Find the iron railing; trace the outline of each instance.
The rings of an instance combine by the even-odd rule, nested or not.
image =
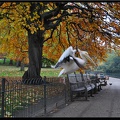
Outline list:
[[[58,106],[62,104],[67,104],[67,103],[69,100],[69,90],[67,78],[59,77],[49,77],[51,78],[44,77],[43,80],[43,84],[34,84],[36,85],[28,84],[24,84],[20,78],[16,80],[17,79],[9,78],[0,78],[0,86],[1,90],[0,95],[0,117],[37,117],[44,116],[52,110]],[[34,83],[34,81],[38,81],[39,83],[39,79],[32,79],[32,83]]]

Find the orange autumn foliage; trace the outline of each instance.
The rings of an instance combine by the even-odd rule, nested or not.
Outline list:
[[[44,30],[44,37],[43,56],[53,61],[57,61],[65,49],[71,45],[75,48],[79,48],[79,49],[87,51],[93,59],[96,62],[106,60],[104,59],[108,56],[106,54],[108,50],[113,49],[115,50],[119,48],[120,42],[120,38],[118,34],[120,29],[119,22],[120,24],[120,16],[118,11],[120,11],[120,6],[119,2],[108,3],[98,2],[77,2],[69,4],[69,5],[73,6],[77,6],[72,9],[65,10],[71,15],[69,15],[65,18],[66,17],[60,18],[62,19],[60,23],[56,28],[53,33],[52,35],[52,30],[53,29],[46,30],[44,25],[44,21],[40,19],[42,17],[36,12],[39,10],[39,6],[47,9],[45,9],[40,11],[40,14],[42,14],[53,10],[57,8],[56,4],[53,2],[49,2],[45,4],[44,2],[39,2],[39,5],[33,13],[31,13],[30,8],[32,3],[28,2],[21,2],[18,4],[15,2],[5,2],[0,8],[1,16],[3,16],[3,18],[0,22],[0,29],[1,27],[2,31],[0,34],[0,49],[3,53],[7,53],[7,57],[8,57],[15,60],[19,60],[28,59],[28,53],[27,55],[28,47],[28,38],[27,31],[23,28],[26,28],[30,30],[32,34],[36,32],[37,32],[38,29],[43,30]],[[50,20],[59,19],[62,15],[60,12],[59,14],[51,18]],[[106,13],[107,15],[108,11],[112,18],[107,18]],[[47,40],[46,39],[50,37],[51,38]],[[113,18],[114,18],[116,19],[114,21]]]

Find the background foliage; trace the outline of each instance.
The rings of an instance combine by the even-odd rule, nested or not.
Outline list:
[[[120,73],[120,56],[118,56],[113,50],[112,53],[108,53],[108,59],[107,57],[106,62],[103,62],[102,65],[101,65],[96,69],[101,70],[107,73]]]

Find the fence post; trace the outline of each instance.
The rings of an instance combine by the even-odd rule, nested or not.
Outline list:
[[[1,117],[4,117],[4,100],[5,88],[5,78],[2,78],[2,108],[1,113]]]
[[[46,76],[44,76],[44,114],[46,114]]]
[[[66,106],[67,98],[67,94],[66,96],[67,93],[66,84],[67,86],[66,81],[66,77],[63,78],[65,83],[64,84],[64,92],[65,100],[65,104]]]

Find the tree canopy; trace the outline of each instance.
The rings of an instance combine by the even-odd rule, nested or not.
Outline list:
[[[107,51],[112,49],[116,50],[120,49],[120,2],[0,2],[0,26],[1,30],[0,37],[0,48],[2,52],[7,52],[9,56],[14,58],[16,53],[21,55],[20,59],[28,55],[24,52],[28,50],[29,58],[29,65],[30,63],[29,69],[34,69],[39,66],[39,69],[36,69],[38,75],[41,67],[41,55],[56,62],[62,53],[68,46],[72,45],[73,47],[88,51],[88,52],[95,62],[99,60],[105,60]],[[31,76],[33,76],[37,73],[33,73],[35,74]],[[31,68],[31,66],[35,66]]]

